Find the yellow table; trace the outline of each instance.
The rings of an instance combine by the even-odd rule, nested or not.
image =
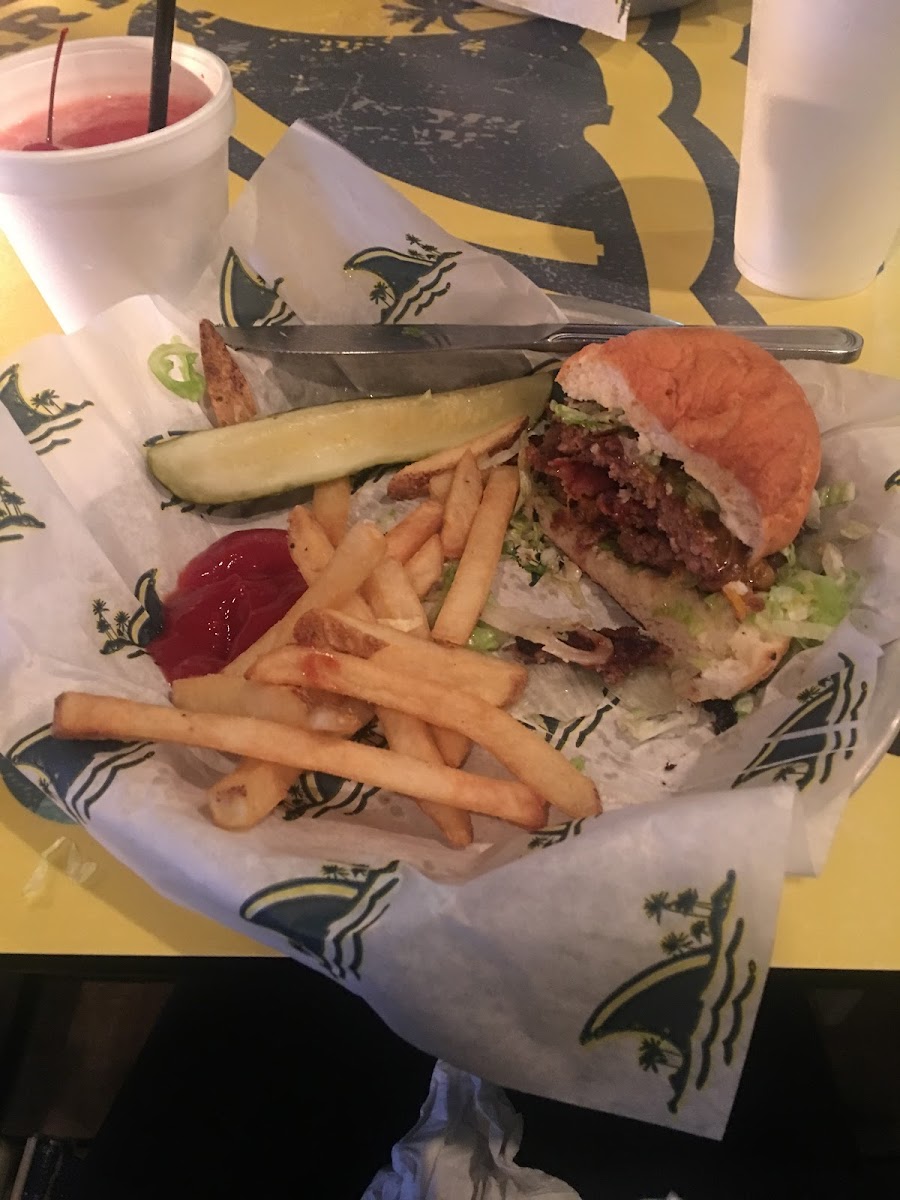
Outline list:
[[[304,116],[332,136],[346,129],[348,143],[449,232],[511,256],[543,285],[631,303],[641,299],[660,315],[687,322],[765,319],[771,323],[843,324],[859,329],[867,337],[862,368],[900,377],[900,255],[864,293],[836,301],[803,303],[775,297],[731,277],[729,224],[739,144],[749,0],[702,0],[679,14],[635,22],[625,44],[562,26],[469,7],[460,0],[308,0],[292,7],[275,0],[208,0],[182,6],[182,38],[194,38],[229,60],[238,92],[233,166],[245,173],[272,148],[289,120]],[[0,787],[0,955],[174,956],[267,955],[260,946],[162,899],[77,827],[54,825],[22,808]],[[885,758],[851,800],[824,872],[818,879],[790,879],[786,883],[773,960],[776,967],[900,970],[900,877],[895,860],[900,838],[900,758]],[[471,168],[426,169],[409,147],[426,136],[413,121],[409,143],[394,141],[378,158],[398,113],[358,88],[368,69],[370,89],[434,86],[434,96],[411,93],[407,108],[437,123]],[[0,238],[0,355],[56,325],[7,244]],[[127,0],[117,6],[74,5],[66,19],[74,37],[149,31],[153,5]],[[441,115],[440,102],[455,85],[494,77],[511,61],[524,79],[498,117],[478,110],[479,94],[462,114]],[[48,846],[62,833],[98,868],[87,885],[76,885],[54,868],[42,897],[28,905],[22,891]],[[0,53],[55,39],[58,10],[13,0],[0,15]],[[532,136],[546,135],[548,110],[560,136],[531,145],[530,108],[544,113]],[[572,144],[569,158],[539,173],[567,137]],[[345,104],[330,107],[329,90],[346,78]],[[344,108],[367,113],[360,126],[341,125]],[[636,260],[646,279],[627,277],[627,262]],[[595,194],[584,195],[582,184],[596,170]],[[497,201],[484,201],[493,186]]]

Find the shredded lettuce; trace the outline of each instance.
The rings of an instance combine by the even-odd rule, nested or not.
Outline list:
[[[423,606],[430,625],[433,625],[448,593],[458,568],[458,562],[450,561],[445,564],[440,580],[423,602]]]
[[[808,528],[817,529],[821,528],[821,513],[823,509],[847,504],[852,502],[856,497],[856,487],[854,481],[841,481],[819,487],[813,492],[808,513],[804,523]]]
[[[817,490],[820,506],[823,508],[850,503],[856,498],[856,490],[855,483],[851,481],[844,481],[824,486]]]
[[[609,432],[627,425],[621,408],[607,409],[600,405],[592,402],[587,402],[585,407],[576,407],[573,402],[565,403],[551,399],[549,408],[554,418],[565,424],[579,426],[599,432]]]
[[[655,468],[659,466],[662,458],[662,453],[654,448],[651,441],[647,435],[643,433],[639,433],[637,439],[637,449],[640,460],[647,466],[651,468]]]
[[[548,572],[556,574],[563,569],[563,557],[560,551],[547,539],[536,520],[525,509],[520,509],[513,516],[508,527],[502,549],[503,556],[513,560],[529,574],[533,585]]]
[[[755,702],[753,696],[749,693],[744,693],[733,699],[733,707],[736,715],[739,719],[752,713],[755,707]]]
[[[843,556],[837,546],[832,543],[826,543],[822,549],[822,568],[825,575],[839,584],[843,582],[846,577],[846,571]]]
[[[765,608],[757,620],[778,635],[818,642],[824,641],[848,613],[859,578],[857,573],[845,567],[838,551],[832,547],[834,554],[829,563],[835,574],[820,574],[807,569],[786,563],[777,572],[775,585],[767,592]]]
[[[865,537],[872,533],[872,528],[864,523],[853,519],[848,519],[841,524],[838,529],[838,535],[842,538],[849,541],[855,541]]]
[[[469,648],[482,653],[489,653],[499,651],[509,640],[509,635],[503,631],[479,619],[467,643]]]

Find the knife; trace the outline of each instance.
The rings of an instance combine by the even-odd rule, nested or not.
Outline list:
[[[259,326],[248,328],[216,327],[229,347],[257,354],[287,354],[364,357],[442,351],[537,351],[564,357],[588,344],[601,343],[648,326],[644,324],[591,323],[549,323],[530,325],[305,325]],[[841,363],[855,362],[861,352],[864,338],[855,331],[841,327],[817,326],[727,326],[722,327],[766,349],[776,358],[813,359]],[[711,326],[680,326],[680,328],[707,328]]]

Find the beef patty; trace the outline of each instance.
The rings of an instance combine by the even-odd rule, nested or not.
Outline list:
[[[669,574],[681,566],[696,578],[698,587],[707,592],[719,591],[728,582],[741,581],[753,589],[767,590],[774,581],[773,565],[765,560],[750,565],[750,552],[723,524],[715,512],[693,506],[685,496],[686,476],[678,463],[664,460],[656,469],[640,459],[636,436],[625,433],[598,433],[582,427],[552,422],[543,436],[533,439],[528,451],[530,467],[546,480],[554,496],[596,533],[597,540],[611,539],[624,560]]]

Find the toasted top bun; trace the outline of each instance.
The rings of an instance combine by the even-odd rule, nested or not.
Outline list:
[[[752,551],[753,561],[782,549],[795,539],[807,514],[820,467],[820,437],[816,420],[800,385],[767,351],[722,329],[651,328],[582,349],[563,364],[557,379],[570,399],[595,401],[609,408],[622,408],[631,427],[648,438],[654,448],[683,463],[685,470],[719,500],[721,522]]]

